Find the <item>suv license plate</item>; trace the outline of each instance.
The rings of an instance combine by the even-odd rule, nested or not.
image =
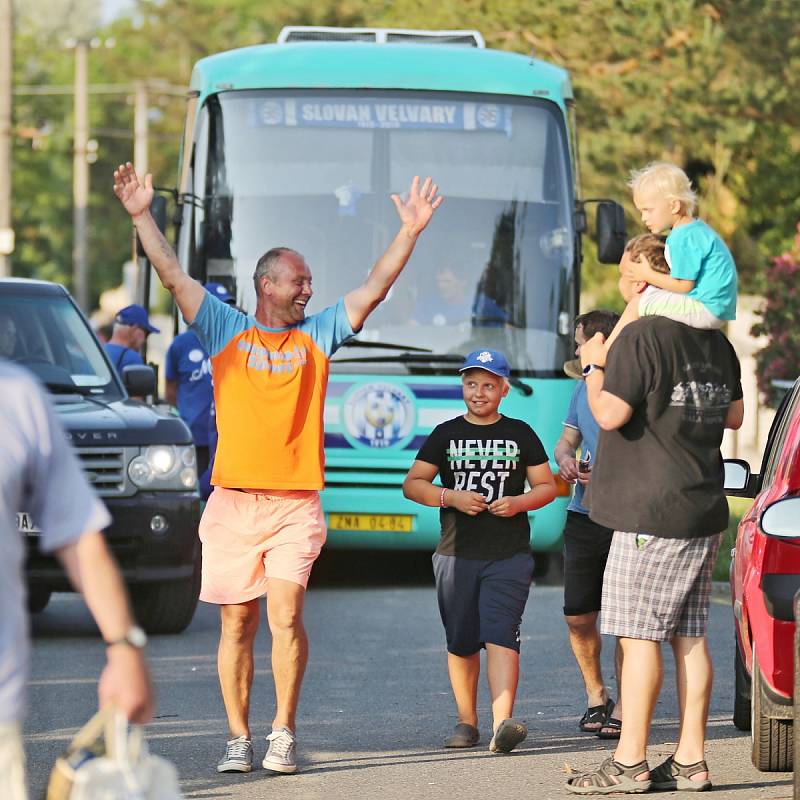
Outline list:
[[[332,530],[344,530],[364,532],[390,532],[407,533],[412,531],[413,515],[392,515],[355,513],[351,514],[343,513],[330,513],[328,527]]]
[[[16,515],[18,531],[25,534],[40,534],[41,530],[33,523],[29,513],[25,512],[17,512]]]

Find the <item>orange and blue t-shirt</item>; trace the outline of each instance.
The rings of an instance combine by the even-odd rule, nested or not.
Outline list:
[[[344,300],[290,327],[275,329],[264,326],[252,318],[207,293],[192,326],[211,357],[217,425],[219,436],[211,484],[229,488],[295,489],[318,490],[324,486],[323,414],[329,370],[329,358],[354,332],[347,316]]]

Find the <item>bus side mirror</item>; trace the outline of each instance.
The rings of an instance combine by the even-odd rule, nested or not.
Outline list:
[[[165,234],[167,227],[167,201],[165,196],[156,194],[153,198],[150,207],[150,212],[158,228],[162,234]],[[136,251],[137,257],[147,258],[137,233],[136,238]]]
[[[596,235],[598,259],[601,263],[610,264],[618,264],[622,257],[626,241],[626,230],[624,212],[621,206],[616,202],[605,200],[598,203],[597,214]]]

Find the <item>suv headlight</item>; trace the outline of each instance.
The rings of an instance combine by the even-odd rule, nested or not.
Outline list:
[[[128,473],[132,482],[139,488],[180,490],[194,488],[197,482],[197,472],[194,445],[154,445],[143,449],[141,454],[132,459],[128,467]]]

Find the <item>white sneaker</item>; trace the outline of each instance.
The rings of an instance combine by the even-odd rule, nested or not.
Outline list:
[[[217,769],[218,772],[250,772],[252,768],[252,763],[253,753],[251,741],[244,736],[241,736],[227,741],[225,756],[218,762]]]
[[[296,740],[294,735],[287,727],[282,727],[275,730],[266,738],[268,743],[268,750],[262,763],[263,768],[272,771],[287,774],[297,772],[296,751]]]

